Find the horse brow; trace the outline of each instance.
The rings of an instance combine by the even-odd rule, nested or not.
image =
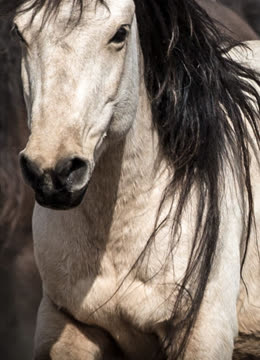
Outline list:
[[[15,11],[17,15],[31,11],[32,11],[32,15],[30,21],[30,26],[38,12],[44,8],[44,10],[40,32],[45,24],[51,17],[56,15],[58,11],[64,0],[36,0],[29,4],[28,5],[28,0],[19,1]],[[71,11],[68,21],[67,19],[66,27],[71,27],[73,28],[79,24],[81,20],[84,8],[86,1],[82,0],[74,0],[71,7]],[[109,10],[105,0],[87,0],[88,2],[95,1],[95,7],[100,3],[107,7],[108,11]]]

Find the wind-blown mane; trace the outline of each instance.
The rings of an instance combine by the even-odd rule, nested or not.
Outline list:
[[[174,170],[174,175],[166,192],[173,194],[179,189],[180,193],[173,226],[173,243],[178,241],[177,228],[191,190],[194,186],[198,189],[199,197],[197,210],[196,229],[189,261],[174,308],[168,346],[176,346],[172,351],[172,358],[176,359],[182,355],[199,310],[210,274],[219,238],[220,216],[219,202],[220,196],[220,184],[224,162],[228,161],[240,172],[242,185],[246,189],[244,195],[248,205],[248,211],[245,217],[246,227],[244,241],[245,252],[241,262],[243,267],[253,220],[253,203],[249,165],[250,161],[249,150],[250,137],[248,133],[248,128],[252,129],[259,146],[260,138],[259,130],[260,98],[254,87],[249,84],[249,79],[259,85],[260,81],[259,75],[234,61],[227,54],[229,50],[239,44],[221,35],[212,21],[203,10],[192,0],[170,1],[167,7],[158,1],[152,1],[146,6],[136,1],[139,30],[145,63],[146,84],[152,99],[153,117],[160,139],[163,153]],[[182,320],[179,322],[178,314],[182,312],[183,300],[185,289],[191,292],[192,302]],[[180,342],[178,347],[170,340],[177,337]],[[254,107],[251,98],[256,102]]]
[[[259,145],[260,139],[258,118],[260,111],[260,98],[252,82],[260,86],[260,77],[256,72],[237,63],[229,57],[228,51],[239,44],[221,35],[213,22],[194,0],[171,0],[164,2],[157,0],[135,0],[138,26],[145,67],[145,79],[152,106],[154,125],[159,135],[162,156],[167,159],[169,165],[173,170],[173,176],[161,201],[171,195],[177,205],[172,231],[172,250],[178,242],[178,224],[189,198],[191,190],[196,187],[198,194],[197,216],[195,220],[195,229],[192,248],[186,272],[181,283],[177,284],[178,294],[173,309],[167,338],[164,345],[170,350],[172,360],[183,356],[193,327],[196,320],[211,271],[219,239],[220,217],[219,203],[220,199],[220,186],[223,173],[224,163],[233,164],[234,171],[241,174],[240,181],[245,189],[244,195],[248,210],[245,216],[245,228],[243,265],[250,233],[254,217],[253,212],[253,202],[249,167],[250,159],[249,153],[250,143],[249,129],[251,129]],[[37,12],[46,4],[46,19],[56,12],[62,0],[36,0],[29,5]],[[190,304],[183,311],[183,300],[188,292],[192,298]],[[72,11],[76,6],[83,10],[84,0],[73,0]],[[17,0],[16,7],[27,2],[23,0]],[[6,11],[14,10],[7,4]],[[152,237],[148,242],[146,248],[150,245]]]

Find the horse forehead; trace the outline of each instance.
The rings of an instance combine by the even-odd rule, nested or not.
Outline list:
[[[115,12],[126,14],[132,14],[135,10],[135,4],[133,0],[119,0],[121,1],[115,0],[106,0],[106,2],[105,3],[110,11]]]
[[[110,18],[118,18],[122,17],[122,19],[133,14],[135,10],[135,5],[134,0],[106,0],[105,2],[100,0],[84,0],[83,3],[83,10],[82,14],[83,20],[85,19],[89,21],[95,19],[103,20],[107,20]],[[19,10],[26,10],[26,11],[18,11],[18,13],[15,17],[14,22],[18,24],[19,28],[23,31],[30,30],[34,27],[40,28],[41,23],[41,18],[43,18],[46,11],[46,6],[44,6],[38,13],[34,13],[35,10],[32,6],[32,9],[28,10],[25,9],[30,7],[30,1]],[[71,0],[63,0],[59,6],[58,12],[58,16],[55,16],[55,24],[61,23],[62,24],[66,24],[68,20],[73,18],[77,19],[80,10],[78,7],[78,13],[73,6]],[[31,21],[32,17],[34,19],[33,24]],[[84,20],[83,23],[84,26]]]

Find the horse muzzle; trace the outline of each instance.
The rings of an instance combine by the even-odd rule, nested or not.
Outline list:
[[[42,206],[58,210],[67,210],[78,206],[81,202],[87,189],[88,181],[90,177],[90,169],[89,162],[86,160],[76,156],[63,159],[59,161],[54,169],[42,169],[36,162],[29,159],[23,152],[20,156],[20,164],[25,182],[32,187],[35,192],[36,201]]]

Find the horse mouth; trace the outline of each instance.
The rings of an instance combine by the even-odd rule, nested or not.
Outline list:
[[[35,199],[40,206],[48,208],[55,210],[69,210],[74,208],[80,205],[83,199],[88,186],[87,185],[82,189],[77,191],[71,192],[65,190],[59,191],[48,192],[48,193],[39,190],[35,192]]]

